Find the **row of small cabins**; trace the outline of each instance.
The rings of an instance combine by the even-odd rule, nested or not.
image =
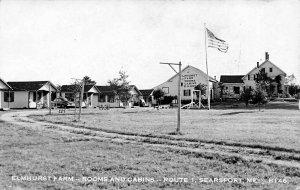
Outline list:
[[[58,96],[64,97],[71,101],[74,101],[74,96],[72,92],[72,85],[63,85],[61,88],[60,93],[54,84],[49,81],[38,81],[16,82],[6,82],[0,78],[0,109],[7,108],[37,108],[49,106],[50,100],[54,100]],[[255,75],[262,69],[267,73],[270,78],[274,79],[279,76],[281,78],[280,83],[273,82],[271,85],[273,95],[277,95],[280,89],[281,93],[288,93],[288,88],[284,85],[285,81],[286,73],[269,60],[269,55],[266,51],[265,57],[265,61],[260,64],[259,63],[250,71],[245,75],[221,75],[219,84],[215,78],[209,77],[209,86],[211,98],[212,100],[222,98],[239,96],[245,88],[255,88]],[[111,107],[122,107],[123,103],[119,101],[112,88],[108,86],[86,85],[84,89],[84,97],[83,97],[87,107],[93,107],[109,105]],[[147,89],[139,90],[135,85],[131,85],[131,97],[129,102],[132,104],[139,103],[142,99],[149,107],[154,102],[152,94],[153,90],[158,89],[162,89],[166,96],[177,96],[177,91],[178,79],[179,75],[177,73],[165,82],[151,89]],[[181,79],[181,100],[189,100],[197,98],[197,96],[193,96],[194,88],[197,84],[207,84],[207,75],[202,71],[192,66],[189,65],[182,70]],[[222,84],[222,88],[220,88],[220,84]]]

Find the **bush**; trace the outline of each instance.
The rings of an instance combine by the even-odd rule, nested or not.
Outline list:
[[[262,104],[266,104],[267,102],[267,97],[266,99],[267,93],[261,90],[258,89],[252,93],[252,103],[254,104],[258,104],[259,108],[260,111],[260,105]]]
[[[241,101],[242,99],[245,103],[247,107],[249,103],[249,101],[252,97],[252,93],[253,94],[251,89],[249,88],[248,88],[244,90],[241,95]]]
[[[175,98],[174,96],[164,96],[162,100],[161,99],[161,104],[171,104],[172,102]]]

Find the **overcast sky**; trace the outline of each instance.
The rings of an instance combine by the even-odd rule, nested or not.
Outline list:
[[[71,78],[80,78],[86,75],[97,81],[97,85],[106,85],[108,80],[118,76],[118,70],[125,70],[130,75],[129,80],[140,89],[153,87],[162,83],[173,75],[174,71],[166,65],[160,65],[159,62],[182,62],[183,66],[192,65],[206,72],[205,64],[204,23],[217,37],[226,41],[230,45],[227,54],[212,48],[208,48],[208,55],[209,75],[214,76],[237,74],[245,74],[255,66],[257,61],[264,62],[266,50],[270,55],[270,60],[289,75],[294,74],[300,80],[300,0],[254,1],[188,1],[170,0],[160,1],[156,0],[140,1],[135,0],[111,1],[86,1],[80,0],[70,1],[66,0],[62,1],[54,0],[46,1],[9,1],[1,0],[0,5],[0,77],[7,81],[46,80],[50,80],[55,84],[68,84],[72,82]]]

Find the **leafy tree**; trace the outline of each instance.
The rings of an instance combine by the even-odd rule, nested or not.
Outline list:
[[[246,106],[247,107],[248,107],[249,101],[252,97],[252,89],[248,88],[244,90],[241,94],[241,99],[245,102]]]
[[[222,98],[224,93],[224,89],[225,87],[223,83],[224,82],[219,82],[218,84],[218,88],[220,88],[220,97]]]
[[[300,86],[298,85],[290,85],[289,88],[289,94],[293,96],[299,93],[300,91]]]
[[[269,76],[268,78],[268,76],[264,69],[261,69],[256,75],[255,82],[258,88],[259,87],[262,91],[266,91],[267,89],[267,87],[269,87],[272,80]]]
[[[278,93],[282,93],[281,85],[281,81],[282,79],[280,75],[278,75],[275,77],[275,81],[277,84],[277,91]]]
[[[114,91],[115,95],[117,95],[120,101],[127,103],[131,97],[130,90],[131,90],[130,83],[128,80],[129,75],[126,74],[126,71],[119,70],[119,77],[108,81],[109,86],[111,86]]]
[[[164,95],[164,93],[162,89],[157,89],[153,91],[153,95],[154,99],[158,102],[159,105],[159,103],[163,97]]]
[[[259,110],[259,112],[262,104],[266,104],[267,103],[266,96],[267,95],[266,92],[258,88],[258,89],[255,90],[252,96],[253,102],[254,104],[258,104]]]
[[[200,90],[202,95],[203,91],[205,93],[207,85],[199,83],[198,85],[193,88],[196,90]]]
[[[256,89],[253,94],[253,102],[254,104],[258,104],[260,111],[260,105],[263,104],[267,103],[266,98],[267,94],[266,93],[267,89],[269,89],[272,79],[269,77],[268,76],[264,69],[261,69],[256,75],[255,81],[256,83]]]
[[[85,76],[84,78],[83,76],[83,80],[85,83],[85,85],[95,85],[96,83],[96,81],[92,80],[89,76]]]

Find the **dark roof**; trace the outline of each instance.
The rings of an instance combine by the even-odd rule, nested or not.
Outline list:
[[[144,90],[139,90],[143,96],[150,96],[153,91],[153,89],[142,89]]]
[[[96,85],[85,85],[84,88],[84,92],[88,92],[89,90],[95,86]],[[96,89],[97,89],[97,88],[96,87]]]
[[[76,86],[74,85],[62,85],[61,88],[61,92],[73,92],[75,90]]]
[[[71,92],[75,90],[76,86],[74,85],[62,85],[61,88],[61,92]],[[84,88],[84,92],[88,92],[93,86],[94,88],[94,85],[85,85]]]
[[[244,75],[221,75],[220,80],[220,82],[225,83],[243,83],[242,77],[243,79]]]
[[[115,96],[114,87],[110,86],[96,86],[99,90],[101,95],[114,96],[114,94]]]
[[[7,82],[7,84],[11,86],[14,91],[36,91],[38,90],[45,85],[48,81],[23,81],[21,82]]]
[[[112,91],[115,89],[113,87],[109,86],[96,86],[99,90],[100,92],[107,91]]]

